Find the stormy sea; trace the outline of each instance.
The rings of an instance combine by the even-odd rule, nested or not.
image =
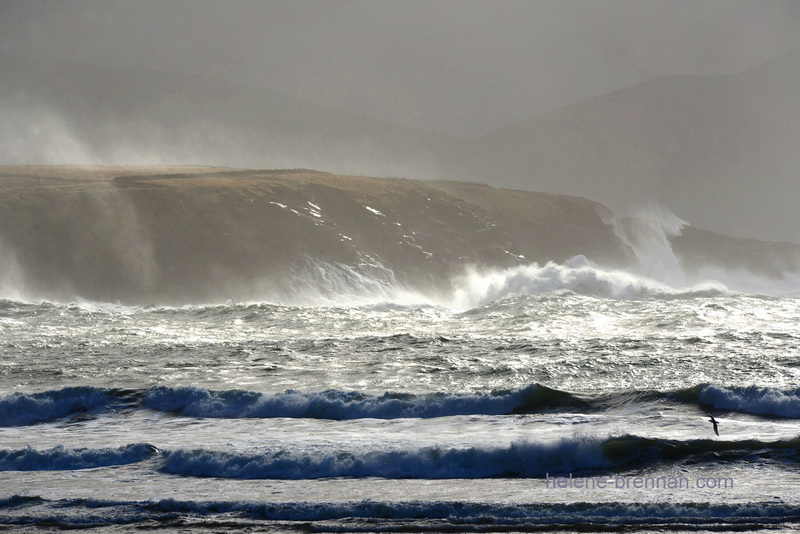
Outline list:
[[[283,285],[260,285],[249,300],[234,292],[246,283],[225,288],[235,298],[189,297],[183,303],[167,290],[180,282],[168,278],[167,250],[150,238],[132,239],[130,227],[104,229],[135,243],[154,243],[147,255],[169,283],[140,286],[148,301],[113,297],[114,288],[101,268],[108,265],[104,242],[83,239],[81,231],[54,240],[44,254],[23,246],[39,228],[29,221],[51,217],[30,198],[6,194],[5,203],[24,232],[0,225],[6,253],[0,293],[0,528],[25,532],[78,529],[129,532],[148,530],[228,532],[579,532],[594,531],[679,532],[794,532],[800,525],[800,288],[797,278],[729,272],[724,276],[657,276],[653,270],[613,268],[578,253],[561,261],[534,262],[520,249],[502,250],[514,263],[464,271],[438,290],[418,284],[372,253],[369,265],[306,258],[302,268],[289,261]],[[365,238],[343,230],[343,215],[333,224],[334,195],[307,198],[285,193],[262,204],[313,232],[335,230],[343,247]],[[391,205],[357,196],[362,204],[360,227],[409,227],[411,220],[392,220]],[[429,259],[447,250],[428,247],[419,233],[409,250]],[[111,215],[152,220],[135,202]],[[45,283],[56,270],[70,275],[71,285],[58,278],[60,293]],[[117,258],[133,261],[128,248],[110,248]],[[80,246],[84,263],[63,254]],[[133,277],[118,293],[135,296]],[[105,284],[107,299],[88,292]],[[180,254],[188,262],[194,249],[187,244]],[[183,269],[193,285],[201,274]],[[131,193],[158,186],[151,181]],[[217,268],[217,281],[231,272]]]

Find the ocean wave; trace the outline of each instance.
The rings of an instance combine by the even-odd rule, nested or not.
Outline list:
[[[590,408],[589,404],[578,396],[534,383],[524,388],[470,393],[435,393],[421,394],[392,392],[376,395],[355,391],[329,390],[318,392],[304,392],[293,390],[272,394],[242,390],[215,391],[191,386],[179,387],[156,386],[146,390],[129,390],[86,387],[73,387],[28,394],[18,392],[0,398],[0,426],[21,426],[53,420],[92,410],[145,408],[187,417],[226,418],[307,418],[341,420],[368,418],[383,419],[406,418],[431,418],[464,415],[492,415],[532,413],[544,410]]]
[[[687,463],[749,462],[759,459],[796,465],[800,456],[800,438],[767,442],[759,440],[667,440],[628,435],[605,437],[577,435],[552,442],[520,441],[501,446],[394,448],[382,449],[284,448],[245,452],[196,449],[161,450],[147,443],[130,444],[116,448],[68,448],[60,446],[40,451],[31,447],[13,450],[0,450],[0,471],[42,471],[75,470],[132,464],[155,458],[151,468],[166,474],[210,478],[305,480],[337,477],[354,478],[374,477],[392,479],[456,479],[557,477],[569,474],[611,474],[660,465],[672,466]]]
[[[388,392],[378,396],[352,391],[330,390],[319,392],[302,392],[291,390],[276,394],[266,394],[242,390],[214,391],[192,387],[157,387],[147,390],[144,396],[144,405],[149,408],[195,417],[263,418],[272,417],[311,418],[341,420],[364,418],[388,419],[397,418],[429,418],[462,415],[493,415],[532,412],[544,409],[584,406],[581,400],[570,394],[535,384],[521,389],[496,391],[485,393],[442,393],[420,394]]]
[[[724,387],[713,385],[705,385],[700,387],[697,393],[698,398],[701,403],[720,410],[730,410],[753,414],[792,418],[800,418],[800,389],[788,390],[782,390],[774,388],[756,386],[736,387]]]
[[[87,448],[72,449],[59,446],[45,450],[38,450],[31,447],[15,450],[0,450],[0,471],[41,471],[74,470],[123,465],[140,462],[152,456],[158,450],[150,444],[138,443],[116,448],[91,449]]]
[[[588,296],[616,299],[629,299],[643,297],[666,298],[707,298],[728,294],[728,289],[720,283],[706,282],[688,287],[674,287],[660,281],[622,270],[608,270],[579,255],[562,264],[550,262],[543,266],[534,263],[500,270],[472,270],[453,282],[456,289],[450,303],[450,307],[469,309],[484,305],[512,295],[538,295],[566,291]]]
[[[200,503],[163,500],[145,506],[154,511],[167,512],[218,514],[239,512],[252,519],[296,521],[319,521],[352,518],[393,520],[440,519],[488,530],[490,525],[584,525],[588,523],[613,525],[630,524],[694,523],[698,522],[732,524],[754,522],[772,523],[780,521],[797,521],[800,517],[800,506],[777,503],[725,504],[690,503],[686,504],[664,503],[526,503],[516,504],[450,501],[417,501],[395,502],[372,501],[315,503],[307,502],[271,503],[222,502]]]
[[[440,531],[491,532],[499,530],[584,529],[588,523],[607,530],[628,526],[648,527],[673,526],[685,531],[756,529],[763,526],[800,522],[800,505],[776,502],[733,503],[729,504],[657,502],[642,503],[596,502],[550,503],[509,503],[446,501],[384,501],[372,500],[333,502],[308,502],[189,501],[172,499],[153,501],[118,501],[94,499],[49,500],[36,496],[15,496],[0,500],[0,522],[7,525],[44,524],[66,528],[132,524],[140,522],[151,527],[154,520],[162,527],[179,526],[183,529],[198,521],[207,528],[218,525],[227,529],[239,526],[245,529],[258,528],[261,521],[313,522],[335,522],[314,524],[312,530],[318,531]],[[344,519],[348,524],[335,523]]]
[[[253,479],[310,479],[336,477],[366,477],[431,479],[509,477],[537,477],[554,470],[579,472],[607,467],[608,462],[603,454],[604,440],[592,437],[566,439],[552,443],[520,442],[503,447],[446,448],[437,446],[406,450],[400,449],[362,451],[335,451],[325,450],[301,451],[282,449],[256,453],[241,454],[224,451],[184,450],[165,451],[162,472],[184,476]]]
[[[323,262],[310,258],[286,279],[287,289],[268,298],[249,301],[210,301],[202,305],[175,303],[143,307],[138,305],[74,298],[70,301],[56,300],[43,303],[58,308],[132,314],[172,311],[191,313],[194,309],[204,313],[225,315],[229,310],[250,306],[293,307],[342,307],[378,310],[429,308],[466,311],[515,295],[533,296],[569,293],[592,297],[616,299],[657,298],[663,299],[686,298],[706,298],[732,294],[724,283],[710,279],[699,280],[695,283],[677,283],[646,276],[632,269],[615,269],[596,264],[583,255],[578,255],[562,263],[549,262],[545,264],[531,263],[505,268],[482,265],[476,265],[437,284],[438,290],[407,286],[399,282],[394,272],[373,258],[358,268],[342,264]],[[36,306],[42,300],[30,299],[24,302],[0,299],[0,311]]]
[[[756,440],[734,441],[710,440],[667,440],[628,435],[601,438],[597,436],[575,436],[548,443],[523,441],[495,447],[444,448],[439,446],[419,448],[357,451],[316,449],[311,451],[281,449],[249,453],[238,453],[198,449],[165,451],[161,472],[184,476],[243,479],[311,479],[338,477],[377,477],[395,479],[424,479],[535,478],[571,473],[616,472],[661,464],[751,460],[755,457],[795,463],[800,455],[800,439],[767,442]]]
[[[710,384],[701,384],[688,388],[670,391],[644,390],[616,391],[605,393],[578,393],[560,390],[540,384],[532,384],[523,388],[482,392],[448,393],[443,392],[425,393],[388,392],[378,395],[363,392],[332,389],[318,392],[288,390],[281,393],[266,393],[243,390],[211,390],[192,386],[176,387],[158,386],[142,390],[111,389],[87,387],[70,387],[30,394],[17,392],[0,398],[0,427],[29,425],[71,416],[79,413],[143,409],[160,411],[174,416],[205,418],[303,418],[341,420],[363,419],[430,418],[472,415],[502,415],[553,412],[600,412],[624,409],[656,402],[674,402],[693,405],[700,409],[731,410],[749,414],[800,419],[800,390],[785,390],[756,386],[726,387]]]
[[[93,387],[69,387],[61,389],[29,394],[16,392],[0,398],[0,427],[20,426],[32,424],[59,418],[76,413],[86,411],[109,404],[111,400],[107,390]]]

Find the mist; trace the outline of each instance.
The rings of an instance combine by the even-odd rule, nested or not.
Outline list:
[[[257,168],[307,168],[356,175],[465,180],[512,188],[586,196],[620,211],[650,202],[662,205],[693,226],[742,237],[800,242],[800,224],[794,199],[800,198],[800,115],[796,88],[800,79],[800,5],[792,1],[695,1],[377,2],[117,2],[77,1],[0,1],[0,164],[206,165]]]

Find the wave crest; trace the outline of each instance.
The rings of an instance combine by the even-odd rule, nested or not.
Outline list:
[[[800,389],[785,391],[773,388],[756,386],[736,387],[724,387],[713,385],[706,385],[699,390],[698,395],[700,403],[712,406],[716,409],[724,409],[760,415],[766,415],[790,418],[800,418]]]
[[[387,392],[378,396],[352,391],[331,390],[309,393],[292,390],[276,394],[266,394],[240,390],[214,391],[191,387],[154,387],[144,394],[144,407],[196,417],[264,418],[272,417],[309,418],[340,420],[367,418],[383,419],[404,418],[428,418],[475,414],[494,415],[531,411],[554,406],[570,395],[535,384],[521,389],[468,394],[447,393],[416,394],[396,392]]]
[[[140,443],[117,448],[91,449],[86,448],[72,449],[59,446],[46,450],[39,450],[29,447],[25,449],[11,450],[0,450],[0,471],[41,471],[74,470],[123,465],[140,462],[152,456],[158,450],[150,444]]]
[[[227,452],[200,450],[180,450],[167,452],[161,471],[184,476],[259,479],[263,478],[286,479],[310,479],[334,477],[370,477],[436,479],[504,477],[537,477],[554,470],[580,472],[604,467],[609,464],[603,454],[604,441],[598,438],[583,437],[550,443],[518,442],[505,447],[488,448],[474,447],[462,449],[449,449],[437,446],[411,450],[378,450],[362,452],[334,451],[297,452],[290,450],[279,450],[256,454],[236,454]]]
[[[689,388],[665,392],[652,390],[615,391],[597,394],[580,394],[548,387],[541,384],[532,384],[521,388],[483,392],[447,393],[411,393],[391,391],[376,395],[358,391],[328,390],[317,392],[290,390],[280,393],[266,393],[243,390],[212,390],[190,386],[178,387],[159,386],[144,390],[129,390],[86,387],[73,387],[28,394],[16,392],[0,398],[0,427],[21,426],[50,421],[80,413],[127,409],[150,409],[185,417],[220,418],[305,418],[339,420],[363,419],[430,418],[472,415],[499,415],[537,413],[549,411],[573,412],[580,411],[603,412],[657,401],[676,402],[695,406],[699,409],[729,410],[758,415],[800,419],[800,390],[786,390],[757,386],[726,387],[710,384],[700,384]]]
[[[282,449],[248,453],[204,450],[178,450],[165,452],[162,472],[185,476],[246,479],[313,479],[335,477],[361,478],[368,477],[419,479],[537,478],[575,473],[613,473],[660,464],[678,464],[686,462],[750,461],[754,455],[775,461],[785,460],[794,464],[800,451],[800,439],[766,442],[757,440],[731,441],[700,439],[684,441],[649,438],[632,435],[605,437],[576,435],[553,442],[522,441],[496,447],[478,446],[463,448],[426,447],[415,449],[368,450],[364,451],[317,449],[305,451]]]
[[[513,295],[536,295],[566,291],[588,296],[617,299],[627,299],[639,297],[682,298],[718,296],[727,293],[727,287],[718,283],[704,283],[691,287],[677,289],[659,281],[620,270],[607,270],[593,263],[583,256],[577,256],[563,264],[549,263],[543,266],[532,264],[500,270],[483,271],[474,268],[453,283],[456,287],[452,300],[454,307],[465,309],[474,308]]]
[[[59,418],[78,412],[83,412],[108,404],[111,400],[106,390],[90,387],[69,387],[61,389],[29,394],[16,392],[4,397],[0,398],[0,427],[27,425]]]

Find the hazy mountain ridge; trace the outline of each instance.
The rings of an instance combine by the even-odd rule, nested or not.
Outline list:
[[[277,302],[315,284],[335,292],[340,284],[372,284],[376,287],[403,287],[422,292],[453,290],[452,282],[469,268],[499,269],[536,263],[564,262],[579,254],[607,268],[636,267],[634,251],[620,238],[608,208],[579,197],[497,189],[475,184],[341,176],[304,170],[264,171],[214,168],[14,167],[0,167],[0,289],[35,298],[66,300],[77,298],[140,304],[265,300]],[[716,264],[780,276],[785,268],[800,268],[800,247],[730,239],[705,231],[698,246],[687,241],[680,255],[714,264],[716,258],[707,256],[709,243],[729,247],[733,253]],[[777,267],[764,253],[765,249],[786,261]],[[740,261],[745,252],[751,263]]]
[[[745,72],[730,76],[668,76],[601,96],[527,120],[467,142],[453,161],[461,161],[463,177],[497,176],[501,185],[582,195],[617,206],[633,202],[653,201],[662,203],[693,224],[711,228],[725,228],[733,235],[800,241],[796,199],[800,197],[800,154],[796,149],[800,141],[800,94],[795,90],[800,82],[800,50],[794,50]]]

